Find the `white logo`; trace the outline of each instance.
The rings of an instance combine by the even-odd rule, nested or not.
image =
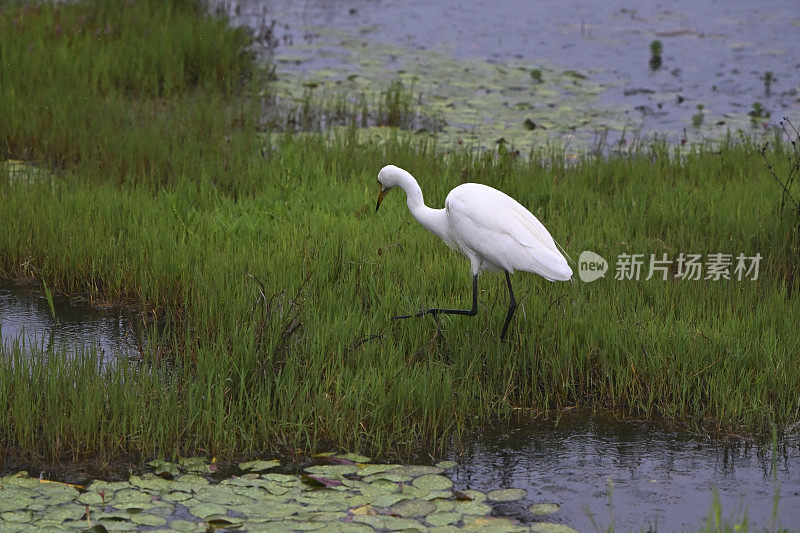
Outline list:
[[[605,276],[608,269],[608,262],[601,256],[591,251],[582,251],[579,257],[578,268],[579,278],[584,282],[591,282]]]

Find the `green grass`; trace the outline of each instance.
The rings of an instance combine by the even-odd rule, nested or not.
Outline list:
[[[351,129],[322,134],[285,135],[260,131],[257,71],[241,53],[248,40],[188,5],[153,3],[147,21],[101,3],[31,7],[36,18],[11,39],[7,26],[22,16],[13,10],[0,17],[3,62],[0,137],[4,157],[27,159],[56,171],[55,180],[25,185],[0,176],[0,272],[1,276],[42,279],[53,291],[87,294],[93,299],[137,302],[157,324],[143,364],[123,363],[101,372],[96,357],[4,346],[0,379],[0,442],[8,453],[33,460],[69,457],[209,453],[221,459],[274,452],[294,453],[330,447],[385,453],[407,451],[419,445],[441,446],[459,429],[517,415],[538,414],[573,407],[737,431],[757,431],[798,421],[797,327],[800,305],[793,289],[798,266],[797,226],[778,213],[779,191],[754,146],[747,143],[687,149],[671,156],[665,146],[644,147],[632,156],[567,161],[556,152],[532,153],[530,158],[455,150],[443,154],[431,140],[400,133],[370,140]],[[503,278],[482,275],[479,316],[396,321],[389,317],[432,305],[469,306],[469,266],[410,217],[401,193],[393,192],[375,215],[376,171],[387,162],[402,166],[418,177],[429,205],[441,206],[449,189],[468,179],[502,188],[532,210],[574,257],[588,248],[611,260],[621,253],[761,253],[764,257],[759,281],[605,281],[551,284],[533,274],[515,274],[515,290],[522,303],[505,344],[497,340],[507,304]],[[158,56],[161,24],[176,29],[175,58],[217,53],[226,69],[161,65],[171,83],[153,84],[153,71],[129,65],[118,69],[113,58],[130,54],[125,46],[79,34],[80,56],[46,54],[63,46],[45,39],[58,12],[87,10],[120,25],[152,24],[154,30],[138,44]],[[31,61],[19,37],[29,35],[41,61]],[[104,49],[110,55],[90,77],[91,56]],[[775,147],[776,173],[787,173],[786,154]],[[43,112],[47,98],[66,93],[64,104]],[[205,49],[205,35],[216,38],[213,52]]]

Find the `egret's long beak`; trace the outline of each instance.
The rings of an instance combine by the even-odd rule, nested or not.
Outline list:
[[[376,212],[377,212],[385,195],[385,191],[381,186],[381,189],[378,196],[376,208]]]

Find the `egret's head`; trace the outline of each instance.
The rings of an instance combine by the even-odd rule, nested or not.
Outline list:
[[[377,179],[380,186],[380,190],[377,201],[376,212],[377,212],[384,197],[387,192],[398,185],[398,179],[405,171],[393,165],[384,166],[379,172]]]

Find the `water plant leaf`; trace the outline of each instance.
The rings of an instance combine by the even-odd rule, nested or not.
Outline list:
[[[400,494],[394,493],[396,494],[386,494],[378,496],[373,499],[372,504],[377,507],[390,507],[402,500],[411,499],[411,495]]]
[[[284,474],[272,473],[267,473],[265,474],[261,474],[259,478],[266,480],[275,481],[282,484],[291,485],[295,485],[300,483],[299,477]]]
[[[560,508],[559,504],[551,503],[536,503],[538,504],[533,504],[529,507],[529,511],[535,515],[543,515],[552,514],[558,512]]]
[[[454,496],[453,492],[446,490],[435,490],[423,495],[422,499],[428,500],[441,499],[446,499],[453,498]]]
[[[353,521],[366,524],[376,529],[393,531],[402,530],[423,530],[428,529],[415,519],[390,516],[372,515],[353,516]]]
[[[192,473],[209,473],[210,471],[208,461],[203,457],[193,457],[189,458],[181,458],[179,461],[179,465],[182,470]]]
[[[466,495],[470,497],[472,501],[482,502],[486,500],[487,498],[486,494],[480,491],[472,489],[464,491]]]
[[[34,502],[34,499],[30,491],[11,488],[3,488],[2,493],[0,493],[0,512],[9,512],[24,509]]]
[[[400,469],[392,469],[394,470],[385,471],[370,475],[363,478],[364,482],[372,483],[376,481],[383,480],[392,482],[397,483],[408,482],[412,480],[412,476],[401,474],[395,473],[395,471]]]
[[[476,501],[461,501],[455,503],[454,511],[467,515],[485,515],[491,512],[491,508],[487,503]]]
[[[436,463],[435,467],[443,469],[446,470],[452,468],[454,468],[458,464],[454,461],[447,460]]]
[[[452,500],[436,499],[431,501],[436,507],[438,512],[455,512],[457,502]]]
[[[243,462],[238,465],[240,469],[255,472],[260,472],[264,471],[280,466],[280,462],[276,460],[270,460],[266,461],[260,460],[254,460],[256,461]]]
[[[577,530],[563,524],[552,523],[546,522],[538,522],[530,525],[529,531],[536,533],[578,533]]]
[[[425,516],[436,511],[436,505],[428,501],[419,499],[409,499],[400,501],[393,505],[391,508],[392,513],[396,514],[402,517],[416,517]]]
[[[140,503],[150,503],[152,500],[152,495],[132,488],[120,490],[114,493],[113,501],[115,506],[119,504]]]
[[[167,520],[161,516],[156,515],[152,514],[141,513],[131,517],[131,521],[141,526],[156,527],[160,527],[166,524]]]
[[[28,510],[16,510],[14,511],[8,511],[0,513],[0,519],[6,522],[15,522],[26,523],[31,521],[32,517],[32,512]]]
[[[368,515],[377,514],[373,506],[368,504],[362,506],[351,509],[350,513],[354,515]]]
[[[172,529],[178,531],[193,531],[197,529],[197,523],[185,520],[180,519],[178,520],[174,520],[168,523],[168,526]]]
[[[178,466],[171,462],[162,460],[156,460],[146,463],[154,469],[154,473],[159,476],[170,477],[176,477],[180,474],[180,470]]]
[[[394,474],[401,476],[408,476],[412,478],[432,474],[440,474],[444,471],[440,467],[420,465],[405,465],[391,471]]]
[[[340,458],[349,460],[355,463],[369,463],[372,459],[369,457],[354,453],[347,453],[338,455],[336,456]]]
[[[175,480],[175,487],[188,486],[195,490],[201,486],[209,485],[208,480],[201,476],[194,474],[183,474]]]
[[[453,482],[447,477],[437,474],[425,474],[413,480],[411,484],[415,487],[429,492],[434,491],[447,490],[453,486]]]
[[[353,465],[356,463],[349,459],[341,457],[335,456],[327,456],[319,459],[319,462],[324,465],[325,464],[336,465],[334,464],[343,465]]]
[[[324,477],[323,476],[307,475],[303,475],[302,478],[305,481],[314,486],[331,487],[343,486],[342,482],[338,480]]]
[[[357,472],[360,475],[365,477],[380,473],[389,471],[400,467],[402,465],[392,464],[357,464],[358,469]]]
[[[174,491],[167,494],[160,496],[165,500],[173,502],[182,502],[193,498],[192,494],[187,492],[179,491]]]
[[[496,533],[507,533],[528,532],[528,527],[518,525],[513,521],[507,518],[497,517],[478,517],[472,520],[464,517],[464,529],[468,530],[477,529],[489,531]]]
[[[166,493],[173,489],[174,484],[169,480],[165,479],[154,474],[150,473],[141,477],[139,476],[133,475],[129,478],[129,482],[131,485],[140,489],[149,490]]]
[[[193,515],[203,520],[212,515],[225,515],[227,512],[224,506],[213,503],[200,503],[193,506],[189,507],[189,512]]]
[[[230,517],[224,514],[218,515],[213,515],[206,518],[205,522],[212,526],[216,528],[234,528],[241,527],[243,520],[239,518],[234,517]]]
[[[336,477],[349,474],[353,474],[358,471],[358,467],[351,463],[352,464],[341,464],[321,465],[311,466],[304,469],[306,473],[317,475]]]
[[[195,497],[197,501],[207,503],[214,503],[222,505],[239,505],[252,503],[255,499],[239,494],[235,493],[230,485],[211,485],[195,492]]]
[[[430,514],[425,517],[425,521],[432,526],[444,526],[456,524],[462,519],[462,515],[459,513],[451,512],[437,511]]]
[[[503,489],[491,491],[487,493],[487,498],[492,501],[496,501],[501,502],[518,500],[524,498],[527,493],[525,489],[511,488],[507,489]]]

